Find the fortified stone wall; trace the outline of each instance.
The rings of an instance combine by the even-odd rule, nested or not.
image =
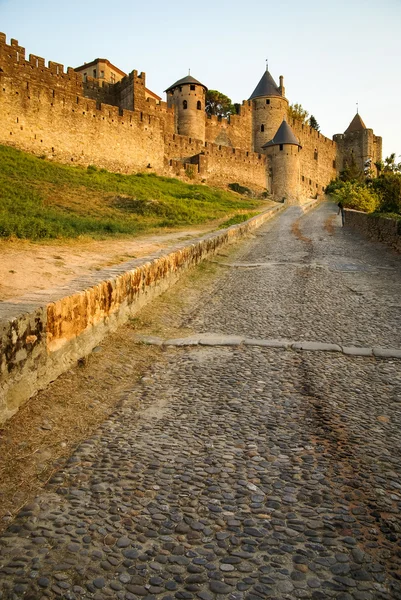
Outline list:
[[[145,100],[144,89],[144,78],[135,71],[116,86],[116,94],[128,90],[132,97],[137,97],[137,104],[144,110],[126,111],[116,106],[102,104],[97,100],[84,97],[82,76],[69,67],[65,74],[63,65],[50,62],[47,68],[43,58],[31,55],[25,60],[25,51],[14,39],[8,46],[3,33],[0,37],[0,143],[12,145],[29,152],[64,162],[85,165],[93,164],[115,171],[129,172],[146,168],[149,164],[162,173],[164,166],[164,132],[173,130],[173,115],[165,103],[158,104],[152,99]],[[94,82],[90,82],[93,96],[101,92]]]
[[[337,152],[336,143],[319,132],[305,124],[301,124],[299,121],[291,120],[290,124],[302,147],[300,154],[300,187],[303,196],[310,197],[320,194],[332,179],[336,178],[337,174]]]
[[[351,132],[344,134],[335,134],[334,139],[338,149],[338,167],[339,171],[343,170],[347,163],[349,164],[353,161],[360,170],[364,170],[365,162],[368,158],[372,158],[371,167],[376,175],[376,168],[373,163],[381,160],[382,154],[382,137],[375,136],[372,129],[363,129],[365,130]]]
[[[386,244],[401,254],[401,223],[399,220],[385,217],[386,216],[369,214],[349,209],[345,209],[345,225],[357,231],[372,240]]]
[[[240,107],[239,114],[231,115],[229,119],[221,119],[216,116],[212,116],[206,119],[206,130],[205,137],[206,141],[214,144],[240,148],[246,151],[252,151],[252,103],[249,101],[244,101]]]

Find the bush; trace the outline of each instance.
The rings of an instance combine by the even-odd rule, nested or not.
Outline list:
[[[248,188],[239,184],[240,183],[228,183],[228,188],[233,191],[243,195],[252,195],[252,191]]]
[[[372,185],[373,190],[380,196],[380,205],[379,210],[380,212],[401,214],[401,174],[395,173],[386,173],[373,180]]]
[[[375,212],[378,208],[380,204],[380,199],[378,194],[372,189],[363,184],[355,182],[342,182],[342,185],[337,187],[336,191],[333,194],[334,198],[339,202],[341,201],[344,207],[353,209],[368,213]]]

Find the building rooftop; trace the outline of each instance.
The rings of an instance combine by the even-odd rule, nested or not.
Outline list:
[[[278,87],[268,70],[266,70],[252,94],[249,99],[250,100],[260,97],[269,96],[282,96]]]
[[[358,112],[354,117],[347,129],[345,130],[345,134],[364,130],[367,128],[366,127],[361,117],[360,116]]]
[[[261,147],[265,148],[277,145],[281,145],[285,144],[296,145],[301,147],[299,141],[292,130],[289,124],[284,120],[283,120],[273,139],[268,142]]]
[[[102,58],[97,58],[92,61],[88,63],[84,63],[84,64],[75,68],[74,70],[78,72],[89,68],[89,67],[97,65],[99,63],[103,63],[107,64],[110,68],[116,71],[124,78],[127,74],[117,67],[111,63],[108,59]]]
[[[172,85],[164,91],[167,92],[172,91],[177,87],[188,84],[193,84],[202,86],[207,91],[208,88],[203,84],[188,74],[187,76],[177,81]]]

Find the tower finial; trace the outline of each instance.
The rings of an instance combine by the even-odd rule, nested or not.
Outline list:
[[[357,114],[359,114],[359,104],[360,103],[356,102],[357,110]]]
[[[268,71],[268,59],[266,59],[266,71]]]
[[[191,69],[189,67],[188,71],[188,75],[190,75],[190,73]]]

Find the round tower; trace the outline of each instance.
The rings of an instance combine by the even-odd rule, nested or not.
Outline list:
[[[270,192],[277,201],[284,201],[288,204],[299,204],[301,192],[300,187],[300,157],[301,145],[287,122],[283,120],[274,137],[268,142],[263,147],[268,158],[268,179]]]
[[[205,141],[205,100],[207,89],[204,85],[190,75],[188,75],[175,83],[166,90],[168,107],[174,107],[175,111],[175,131],[178,134]]]
[[[264,144],[271,140],[277,131],[280,125],[287,114],[288,105],[288,101],[285,97],[285,92],[283,76],[280,76],[280,86],[277,86],[273,78],[267,69],[249,99],[252,100],[253,109],[252,112],[253,130],[252,134],[253,142],[253,148],[255,152],[260,152]]]

